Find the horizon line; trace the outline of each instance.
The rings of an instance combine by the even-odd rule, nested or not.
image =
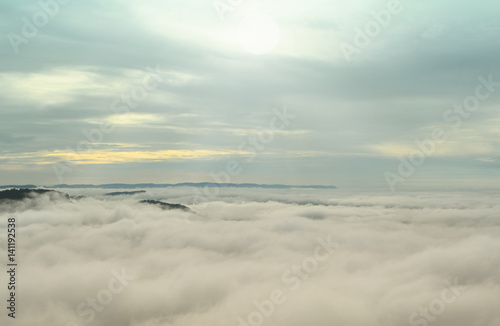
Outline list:
[[[38,188],[42,187],[47,188],[101,188],[108,189],[112,188],[116,189],[125,188],[153,188],[180,187],[184,186],[191,187],[224,187],[231,188],[229,187],[244,188],[285,188],[287,189],[296,188],[325,189],[338,189],[338,186],[328,185],[297,185],[275,184],[240,183],[227,183],[205,182],[184,182],[180,183],[166,183],[162,184],[150,183],[117,183],[97,184],[67,184],[45,185],[40,186],[31,184],[21,185],[0,185],[0,189],[13,188]]]

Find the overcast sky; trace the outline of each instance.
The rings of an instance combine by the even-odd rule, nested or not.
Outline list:
[[[43,8],[37,1],[0,2],[0,145],[0,184],[43,184],[70,183],[151,182],[162,183],[216,181],[209,173],[221,175],[220,181],[270,183],[336,185],[342,187],[388,187],[388,179],[395,189],[410,187],[493,187],[500,179],[500,62],[500,1],[407,1],[395,2],[363,0],[346,1],[244,0],[232,10],[223,2],[193,0],[61,1]],[[257,17],[267,17],[256,40],[244,33]],[[408,155],[419,150],[415,140],[423,142],[433,151],[411,162]],[[448,140],[437,143],[431,140],[436,129]],[[449,111],[466,100],[469,110]],[[403,158],[410,173],[398,171]],[[249,48],[265,53],[256,56]]]

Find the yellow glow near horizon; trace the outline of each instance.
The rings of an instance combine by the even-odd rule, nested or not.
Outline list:
[[[452,141],[448,140],[447,142],[439,144],[435,143],[435,148],[430,156],[452,156],[475,155],[487,155],[495,152],[497,150],[490,144],[479,141]],[[371,146],[371,149],[378,153],[387,156],[407,156],[413,153],[421,151],[421,149],[415,144],[410,143],[406,144],[393,144],[387,143],[378,145]]]
[[[154,114],[144,114],[131,113],[127,114],[121,114],[109,116],[108,119],[109,122],[115,125],[130,125],[146,123],[151,122],[157,122],[162,120],[162,116]]]
[[[89,153],[73,153],[66,151],[55,151],[51,153],[44,153],[45,162],[36,162],[36,164],[48,164],[63,160],[68,160],[73,163],[78,164],[108,164],[121,163],[144,162],[157,162],[171,160],[183,160],[206,159],[211,159],[222,156],[241,155],[249,154],[247,152],[233,151],[201,150],[172,150],[150,151],[110,151],[96,150]],[[47,161],[48,158],[53,158],[54,162]]]

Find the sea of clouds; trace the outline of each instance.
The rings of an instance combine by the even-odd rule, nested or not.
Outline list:
[[[0,231],[2,255],[6,255],[7,218],[15,217],[17,222],[18,291],[16,320],[7,317],[7,272],[1,278],[3,311],[0,315],[1,325],[102,326],[196,326],[200,325],[237,326],[267,325],[272,326],[402,326],[406,325],[461,326],[499,326],[500,320],[500,192],[410,192],[398,193],[295,189],[284,190],[227,188],[201,202],[195,199],[192,188],[164,188],[130,196],[105,196],[109,189],[58,189],[73,196],[87,196],[81,199],[51,201],[44,197],[35,199],[36,205],[20,205],[2,209]],[[189,205],[193,212],[162,210],[158,207],[138,203],[142,198]]]

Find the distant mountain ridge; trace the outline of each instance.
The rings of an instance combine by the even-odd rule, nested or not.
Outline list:
[[[138,190],[140,191],[134,191],[116,192],[112,192],[104,194],[107,196],[112,196],[129,195],[133,195],[141,193],[146,193],[146,191],[142,190]]]
[[[12,189],[8,190],[0,191],[0,203],[7,200],[15,201],[19,201],[25,199],[33,198],[33,196],[46,194],[50,195],[51,199],[62,198],[66,200],[70,200],[70,195],[58,191],[43,189],[38,189],[24,188],[22,189]]]
[[[186,183],[166,184],[143,183],[137,184],[130,184],[120,183],[96,185],[88,184],[78,184],[72,185],[62,184],[47,186],[41,186],[45,188],[90,188],[113,189],[126,189],[149,188],[185,187],[222,187],[227,188],[231,187],[238,188],[255,188],[278,189],[291,189],[295,188],[304,189],[337,189],[337,186],[311,185],[293,185],[271,184],[265,184],[243,183],[239,184],[235,183],[222,183],[206,182],[194,183],[184,182]],[[17,185],[9,185],[7,186],[0,186],[0,189],[15,188],[38,188],[34,185],[15,186]]]
[[[189,212],[192,211],[187,206],[180,204],[175,204],[167,203],[162,201],[154,200],[142,200],[138,203],[144,204],[155,205],[159,207],[164,210],[178,209],[181,210]]]
[[[3,185],[5,186],[0,186],[0,189],[16,188],[19,189],[34,189],[39,188],[38,186],[34,185]]]
[[[47,198],[51,201],[58,201],[62,200],[70,202],[73,202],[69,194],[63,193],[58,191],[47,189],[39,189],[24,188],[20,189],[16,189],[0,190],[0,209],[5,209],[4,205],[9,205],[17,202],[21,202],[27,200],[31,201],[26,203],[30,208],[36,207],[37,204],[36,199],[40,196],[48,196]],[[142,200],[137,203],[143,204],[154,205],[164,210],[170,210],[175,209],[188,212],[192,212],[190,208],[181,204],[174,204],[156,200]],[[127,195],[132,192],[122,192],[117,195],[125,194]],[[77,200],[85,198],[85,197],[80,196],[75,198]],[[131,193],[142,193],[146,191],[137,191]]]

